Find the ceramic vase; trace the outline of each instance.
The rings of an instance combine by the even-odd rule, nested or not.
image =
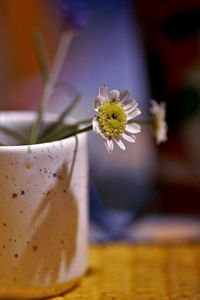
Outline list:
[[[0,132],[0,141],[3,145],[0,149],[0,277],[0,299],[31,299],[48,297],[60,294],[74,285],[82,276],[86,270],[87,266],[88,226],[87,202],[88,180],[87,139],[85,133],[78,136],[42,144],[30,145],[16,145],[16,141]],[[14,129],[28,136],[32,124],[35,117],[34,113],[28,112],[6,112],[1,114],[1,125]],[[49,114],[46,118],[46,123],[56,117]]]

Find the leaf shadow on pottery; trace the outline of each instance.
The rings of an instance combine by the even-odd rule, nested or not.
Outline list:
[[[35,212],[31,221],[29,230],[33,231],[32,236],[27,240],[24,252],[20,255],[17,266],[16,275],[17,286],[38,286],[42,283],[44,285],[56,284],[64,273],[65,279],[69,268],[75,256],[76,252],[78,225],[78,211],[76,199],[71,189],[71,179],[73,172],[77,148],[77,139],[76,142],[74,156],[70,170],[68,170],[67,163],[63,164],[57,172],[54,185],[46,191],[45,196],[41,199],[41,203]],[[19,276],[22,271],[25,276]],[[60,283],[63,283],[62,279]]]
[[[46,280],[50,283],[55,283],[59,274],[62,262],[64,262],[64,268],[67,269],[72,261],[76,251],[76,246],[78,214],[76,202],[71,191],[66,191],[66,179],[67,177],[66,168],[63,167],[58,173],[58,177],[57,182],[53,188],[47,192],[45,197],[41,200],[41,204],[38,208],[30,224],[34,229],[34,234],[27,242],[27,246],[19,259],[18,270],[22,269],[25,274],[26,283],[32,281],[37,282],[45,282]]]

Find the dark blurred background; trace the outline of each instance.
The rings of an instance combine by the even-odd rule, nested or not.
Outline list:
[[[97,197],[106,208],[128,210],[134,214],[138,212],[142,214],[147,212],[188,214],[199,215],[200,211],[200,52],[200,1],[196,0],[185,1],[171,0],[166,1],[160,0],[111,0],[107,1],[88,0],[84,2],[87,12],[87,25],[75,35],[61,74],[61,80],[69,83],[77,88],[83,95],[81,105],[74,113],[74,118],[93,116],[92,101],[98,90],[99,85],[104,83],[113,88],[121,89],[128,88],[132,90],[134,96],[139,102],[143,113],[142,118],[148,117],[148,99],[154,99],[160,102],[164,100],[167,104],[168,142],[157,147],[149,130],[145,129],[137,137],[136,145],[128,145],[125,153],[116,148],[113,154],[107,154],[100,137],[91,134],[89,141],[89,146],[92,184],[96,187],[92,197]],[[32,30],[36,27],[40,29],[44,37],[51,60],[53,58],[62,28],[62,19],[58,12],[59,0],[1,0],[0,5],[0,106],[1,110],[20,110],[35,109],[40,98],[42,85],[32,40]],[[70,95],[55,94],[49,105],[49,111],[59,112],[70,103]]]
[[[164,100],[167,104],[167,120],[169,128],[168,137],[168,142],[159,148],[160,169],[157,180],[160,187],[160,192],[156,200],[156,207],[159,211],[166,212],[187,213],[200,214],[200,145],[199,141],[200,127],[200,47],[200,1],[164,1],[152,0],[150,1],[135,1],[135,7],[137,14],[137,20],[140,25],[142,37],[143,37],[151,97]]]

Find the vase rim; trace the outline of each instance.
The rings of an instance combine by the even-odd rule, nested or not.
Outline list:
[[[71,142],[74,138],[74,136],[72,136],[72,137],[55,140],[48,142],[34,144],[14,145],[0,145],[0,150],[1,152],[6,151],[4,152],[11,151],[21,151],[26,150],[27,152],[27,148],[30,148],[36,150],[42,147],[48,147],[52,142],[55,146],[63,141],[66,142],[67,140]],[[34,111],[26,111],[28,110],[20,111],[15,110],[17,111],[1,111],[0,114],[0,122],[1,122],[3,118],[9,117],[9,120],[13,121],[15,120],[19,120],[23,122],[33,121],[35,116],[36,116],[36,112]],[[59,114],[52,112],[47,112],[46,111],[44,120],[47,121],[52,120],[56,120],[56,117],[60,116],[59,115]],[[68,122],[72,123],[75,122],[75,119],[70,117],[71,118],[67,117]]]

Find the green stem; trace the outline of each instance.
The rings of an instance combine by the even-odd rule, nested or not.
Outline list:
[[[91,117],[90,119],[85,119],[81,120],[75,124],[78,126],[79,125],[91,123],[92,121]]]
[[[133,120],[128,122],[128,124],[135,123],[139,124],[137,125],[146,126],[151,126],[152,124],[152,123],[151,119],[147,119],[149,120]]]
[[[90,131],[93,129],[92,125],[89,126],[81,129],[79,129],[75,132],[72,132],[68,134],[61,138],[65,139],[63,138],[68,138],[75,135],[85,132]]]
[[[59,128],[58,126],[56,131],[54,130],[50,132],[47,132],[49,133],[40,137],[39,142],[44,142],[52,140],[56,140],[63,136],[64,135],[69,132],[76,131],[79,126],[81,125],[88,124],[92,122],[92,119],[85,119],[71,125],[65,125],[61,124],[61,125]],[[54,125],[53,123],[52,125]]]
[[[92,130],[92,125],[79,129],[78,129],[76,125],[75,125],[70,128],[69,125],[68,126],[64,128],[55,134],[51,136],[46,137],[40,140],[41,143],[54,141],[57,140],[68,138],[72,136],[74,136],[80,133]]]
[[[62,34],[60,39],[58,47],[56,53],[55,59],[53,64],[50,78],[52,86],[53,85],[55,85],[61,72],[62,68],[64,64],[65,59],[71,44],[74,35],[72,31],[65,30]]]
[[[49,141],[57,140],[59,139],[67,133],[70,132],[75,132],[73,131],[77,130],[77,126],[75,125],[65,125],[60,128],[55,132],[51,132],[47,135],[43,137],[40,138],[39,141],[41,143]]]

